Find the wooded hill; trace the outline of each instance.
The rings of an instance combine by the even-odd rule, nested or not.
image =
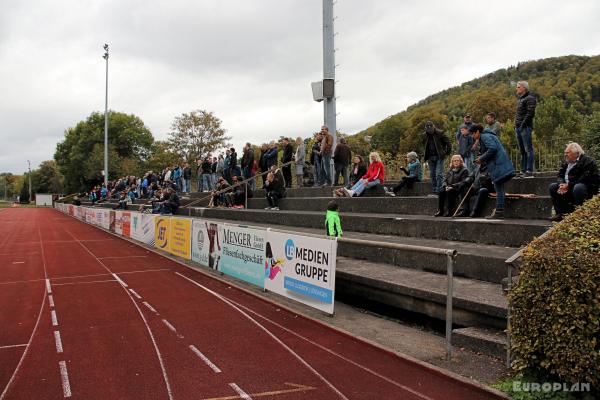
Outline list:
[[[425,122],[432,119],[439,128],[453,134],[462,122],[464,112],[470,112],[474,121],[483,122],[487,112],[494,111],[499,121],[504,125],[502,139],[508,147],[515,146],[513,122],[517,98],[515,92],[517,80],[529,81],[530,89],[538,98],[534,134],[535,140],[540,142],[560,138],[582,138],[585,143],[591,135],[596,138],[590,145],[600,142],[600,62],[600,56],[576,56],[572,55],[525,62],[495,72],[432,95],[403,111],[391,116],[348,138],[351,147],[362,155],[373,149],[394,155],[414,150],[423,155],[422,134]]]

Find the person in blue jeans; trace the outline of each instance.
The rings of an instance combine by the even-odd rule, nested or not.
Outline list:
[[[469,130],[473,136],[474,140],[479,141],[480,147],[480,156],[473,162],[478,165],[484,165],[493,183],[496,194],[496,206],[491,215],[485,218],[500,219],[504,219],[504,208],[505,192],[504,187],[505,183],[515,176],[515,170],[505,150],[500,141],[493,131],[485,129],[479,124],[474,124]]]
[[[430,177],[433,193],[438,194],[442,187],[444,176],[444,159],[451,154],[452,147],[449,137],[441,130],[436,128],[432,121],[427,121],[425,125],[425,152],[424,159],[428,164],[430,172]]]
[[[533,177],[534,165],[534,153],[532,137],[533,127],[533,121],[535,116],[536,102],[536,98],[529,90],[528,82],[520,80],[517,84],[516,91],[519,98],[516,111],[515,120],[515,126],[516,136],[521,156],[521,173],[523,177]]]

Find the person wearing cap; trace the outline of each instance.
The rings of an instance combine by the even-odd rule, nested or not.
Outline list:
[[[480,147],[480,155],[474,162],[479,165],[484,164],[489,175],[493,183],[496,193],[496,206],[492,214],[486,218],[504,219],[504,201],[505,195],[504,184],[515,176],[515,170],[505,150],[500,141],[493,132],[485,129],[479,124],[474,124],[469,130],[475,140],[479,141]]]
[[[530,93],[528,82],[520,80],[517,84],[516,91],[519,98],[517,105],[515,117],[515,127],[516,135],[521,156],[521,172],[522,176],[528,178],[533,177],[534,163],[534,153],[532,137],[533,125],[533,121],[535,116],[536,102],[535,96]]]
[[[425,149],[424,160],[428,163],[432,188],[434,194],[438,194],[441,189],[444,176],[444,159],[451,154],[452,147],[449,137],[441,130],[436,128],[432,121],[427,121],[425,125]]]

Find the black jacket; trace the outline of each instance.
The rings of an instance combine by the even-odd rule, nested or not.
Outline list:
[[[470,181],[469,171],[464,166],[460,169],[455,172],[452,168],[447,171],[444,181],[444,186],[453,188],[456,190],[460,191],[466,188],[470,184],[471,180]]]
[[[254,160],[254,152],[252,148],[249,148],[244,151],[241,162],[241,168],[243,168],[252,167]]]
[[[183,170],[183,178],[186,179],[191,179],[192,175],[192,171],[190,167],[185,167]]]
[[[598,167],[594,160],[590,157],[584,154],[579,157],[577,162],[569,172],[568,176],[569,180],[569,189],[572,190],[575,184],[582,183],[586,185],[591,195],[597,193],[600,185],[600,175]],[[565,183],[565,174],[568,166],[567,162],[564,161],[558,173],[558,179],[559,183]]]
[[[531,92],[527,91],[518,100],[515,118],[515,128],[520,129],[527,127],[533,127],[533,122],[535,115],[535,110],[537,101],[535,97]]]
[[[291,161],[292,161],[293,157],[294,150],[292,145],[289,143],[283,147],[283,149],[281,161],[283,163],[287,163]]]
[[[425,133],[425,151],[424,160],[427,161],[431,156],[435,156],[435,154],[430,154],[430,141],[432,141],[438,154],[437,155],[442,159],[451,154],[452,146],[450,140],[443,130],[435,129],[434,133],[430,134]]]
[[[334,163],[340,165],[344,166],[348,166],[351,162],[352,158],[352,154],[350,149],[348,145],[341,143],[336,145],[333,158],[334,159]]]
[[[354,184],[366,174],[367,170],[367,166],[363,163],[359,164],[358,169],[356,175],[354,172],[355,166],[353,165],[351,166],[350,175],[349,177],[350,183]]]
[[[272,182],[268,182],[265,186],[266,193],[273,192],[278,193],[279,197],[283,197],[285,193],[285,188],[283,184],[279,178],[278,180],[276,176]]]

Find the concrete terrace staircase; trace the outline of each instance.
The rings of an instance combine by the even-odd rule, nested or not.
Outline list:
[[[501,283],[507,272],[505,260],[534,238],[544,233],[550,226],[551,202],[547,192],[548,185],[556,179],[545,175],[529,179],[514,179],[507,184],[507,193],[536,194],[536,198],[507,199],[504,220],[432,217],[437,208],[437,198],[428,196],[431,187],[426,183],[417,183],[412,190],[403,192],[401,197],[383,197],[383,189],[371,190],[359,198],[337,198],[345,237],[381,243],[381,246],[339,242],[335,296],[340,300],[362,306],[376,312],[393,309],[399,314],[420,315],[424,321],[443,321],[445,317],[446,281],[446,256],[388,248],[385,243],[396,243],[457,250],[454,285],[454,340],[457,345],[500,357],[505,357],[507,302]],[[280,203],[280,211],[263,210],[267,206],[263,190],[256,190],[254,198],[248,200],[248,209],[206,208],[206,200],[189,209],[181,208],[177,213],[236,223],[268,227],[302,233],[323,234],[326,204],[332,200],[332,187],[288,189],[287,195]],[[182,207],[205,196],[205,193],[196,193],[182,200]],[[486,214],[493,208],[494,199],[489,199]],[[128,208],[135,211],[139,206],[134,204]],[[99,206],[112,207],[114,203]]]

